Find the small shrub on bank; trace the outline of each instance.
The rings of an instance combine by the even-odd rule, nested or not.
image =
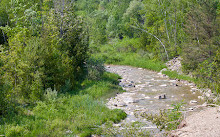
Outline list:
[[[160,113],[158,114],[149,114],[145,113],[141,114],[141,116],[152,122],[152,123],[157,125],[157,127],[161,130],[165,129],[165,130],[169,131],[177,129],[178,126],[182,120],[183,116],[182,118],[182,113],[179,111],[181,111],[182,103],[178,103],[172,106],[175,108],[166,110],[160,110]]]

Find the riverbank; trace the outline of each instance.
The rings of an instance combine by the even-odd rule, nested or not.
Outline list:
[[[81,88],[77,90],[73,91],[63,94],[58,93],[56,90],[48,89],[46,94],[44,96],[44,100],[36,102],[36,106],[19,106],[17,113],[9,114],[4,117],[0,117],[0,136],[15,137],[47,136],[73,136],[77,135],[81,137],[85,137],[94,134],[99,134],[99,127],[105,123],[108,122],[118,123],[122,119],[126,118],[126,114],[121,110],[117,109],[112,110],[108,109],[105,105],[105,99],[114,96],[118,93],[125,92],[118,85],[118,79],[120,78],[118,75],[105,72],[103,76],[98,81],[90,80],[86,80],[81,84]]]

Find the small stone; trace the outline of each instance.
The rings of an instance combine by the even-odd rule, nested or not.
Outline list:
[[[175,107],[169,107],[166,109],[171,110],[175,109],[173,108]]]
[[[189,91],[193,92],[197,91],[197,88],[193,88]]]
[[[72,134],[73,132],[69,130],[68,131],[67,129],[66,134]]]
[[[173,83],[177,81],[175,80],[170,80],[169,82]]]
[[[107,68],[110,68],[110,66],[107,66]]]
[[[207,92],[203,94],[207,97],[210,97],[211,95]]]
[[[195,109],[191,107],[188,109],[192,111]]]
[[[167,77],[167,75],[163,74],[163,77]]]
[[[137,69],[142,70],[144,68],[139,68]]]
[[[197,101],[195,100],[191,100],[190,103],[193,104],[197,103]]]
[[[119,127],[122,125],[120,124],[113,124],[114,126]]]
[[[153,98],[160,99],[166,99],[166,95],[164,94],[160,95]]]
[[[117,107],[123,107],[127,106],[126,103],[122,102],[121,102],[117,104]]]
[[[146,96],[145,99],[150,99],[150,97],[148,96]]]
[[[133,103],[138,103],[140,101],[136,99],[137,100],[133,100]]]
[[[198,100],[199,99],[203,100],[205,98],[202,96],[198,96]]]
[[[161,85],[159,86],[161,87],[167,87],[167,85],[165,84]]]
[[[163,68],[160,72],[167,71],[167,68]]]
[[[183,97],[186,95],[184,94],[180,95]]]

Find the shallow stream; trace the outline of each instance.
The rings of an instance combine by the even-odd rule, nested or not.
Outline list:
[[[172,109],[172,104],[174,104],[183,101],[185,104],[185,110],[195,111],[196,106],[204,103],[204,100],[200,99],[201,93],[198,91],[193,83],[189,83],[185,81],[172,80],[160,73],[155,72],[140,68],[131,67],[129,66],[110,65],[106,67],[107,71],[118,74],[122,77],[120,84],[126,92],[117,95],[116,97],[109,99],[107,106],[112,109],[118,108],[124,110],[127,114],[127,118],[120,123],[119,126],[123,123],[127,123],[140,122],[146,124],[141,128],[145,128],[151,130],[158,130],[157,127],[150,122],[146,121],[146,119],[142,118],[137,118],[134,114],[143,113],[158,113],[162,109]]]

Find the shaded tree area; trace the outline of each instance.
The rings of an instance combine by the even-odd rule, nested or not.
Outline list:
[[[1,17],[1,28],[2,34],[0,56],[0,74],[1,83],[0,81],[1,97],[1,113],[5,113],[10,108],[6,105],[9,104],[13,107],[17,106],[17,104],[35,104],[37,101],[42,100],[42,96],[45,92],[46,89],[50,88],[55,89],[60,92],[64,92],[67,84],[70,91],[81,81],[85,78],[86,71],[85,64],[87,58],[88,40],[88,32],[86,27],[85,27],[83,19],[75,14],[75,7],[73,1],[61,0],[39,0],[33,1],[17,0],[15,1],[1,1],[5,6],[1,7],[1,14],[6,15]]]

